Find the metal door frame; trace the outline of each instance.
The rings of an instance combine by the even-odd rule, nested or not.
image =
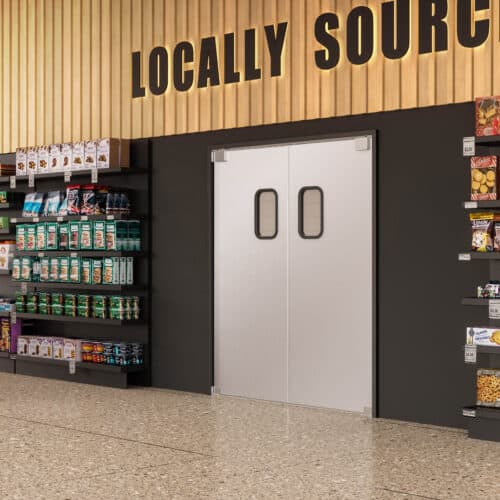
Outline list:
[[[214,155],[217,151],[224,150],[271,146],[288,146],[296,144],[301,144],[343,139],[352,139],[358,137],[370,137],[372,152],[372,281],[373,285],[372,296],[372,408],[371,417],[375,418],[379,417],[379,403],[378,398],[379,394],[378,375],[379,353],[378,294],[379,287],[378,274],[378,149],[378,137],[377,130],[363,130],[343,133],[317,135],[294,137],[284,137],[278,140],[268,140],[213,144],[208,151],[208,162],[211,173],[211,211],[210,209],[212,242],[211,249],[212,286],[212,319],[211,324],[212,346],[212,393],[214,393],[214,375],[215,367],[214,350],[215,334],[214,321],[215,305],[214,301],[215,293],[215,282],[214,227],[215,223],[214,206]]]

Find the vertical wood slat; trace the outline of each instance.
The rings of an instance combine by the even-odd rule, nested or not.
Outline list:
[[[62,79],[62,119],[63,133],[62,142],[69,142],[73,137],[72,105],[73,83],[72,54],[74,43],[72,33],[72,2],[67,2],[66,0],[62,0],[63,37],[64,41],[62,51],[64,71]]]
[[[358,114],[365,113],[367,110],[368,97],[367,86],[367,64],[361,65],[353,65],[351,69],[351,110],[352,114]],[[367,4],[366,0],[364,0],[353,3],[352,7],[363,6]]]
[[[44,0],[44,22],[41,26],[45,43],[44,50],[44,57],[45,59],[42,71],[42,75],[44,79],[44,89],[42,99],[44,102],[43,109],[44,131],[42,138],[42,144],[49,144],[54,136],[54,4],[53,0]]]
[[[456,10],[452,2],[449,4],[447,19],[449,28],[448,37],[449,41],[448,46],[448,51],[444,52],[440,52],[436,54],[436,75],[435,79],[436,93],[436,105],[442,105],[454,101],[454,86],[453,82],[454,74],[454,55],[453,32],[453,27],[456,26]]]
[[[264,108],[263,89],[262,79],[267,80],[271,77],[264,66],[264,49],[266,44],[263,37],[261,37],[263,29],[263,0],[250,0],[250,19],[249,26],[256,29],[256,67],[260,69],[261,73],[261,80],[253,81],[249,83],[250,95],[250,125],[259,125],[263,123]]]
[[[237,126],[239,112],[238,103],[238,95],[237,86],[242,85],[243,84],[232,84],[225,85],[224,92],[224,120],[223,127],[227,129],[233,128]],[[238,31],[237,18],[238,13],[237,0],[224,0],[224,32],[229,33],[235,33]],[[241,78],[243,78],[243,68],[240,57],[237,57],[238,64],[236,71],[241,71]],[[239,56],[239,51],[235,49],[235,55]]]
[[[14,28],[11,32],[11,64],[12,70],[10,71],[11,79],[11,93],[10,97],[11,101],[11,110],[9,127],[11,131],[10,144],[6,145],[6,149],[13,150],[13,145],[19,144],[19,139],[20,133],[19,126],[20,122],[19,117],[19,109],[20,105],[19,92],[20,81],[19,60],[19,38],[20,34],[19,25],[20,22],[19,17],[20,9],[19,2],[17,1],[12,3],[11,8],[11,23]]]
[[[271,60],[264,35],[261,44],[262,42],[264,56],[262,60],[263,66],[262,100],[263,106],[263,114],[261,123],[269,124],[277,122],[277,82],[276,77],[270,78],[270,68]],[[263,25],[278,25],[277,12],[277,0],[264,0],[263,11]]]
[[[291,104],[292,120],[297,121],[305,119],[306,113],[306,104],[305,95],[306,91],[305,78],[305,60],[306,56],[305,45],[305,35],[306,11],[305,0],[292,0],[291,7],[291,32],[290,43],[292,54],[291,69],[290,67],[292,81],[291,84]]]
[[[3,123],[2,145],[6,148],[10,148],[11,136],[10,118],[11,114],[11,95],[12,75],[10,71],[8,72],[4,72],[2,76],[3,84],[1,99],[3,99],[3,109],[1,119]],[[11,16],[11,0],[2,0],[2,18],[6,21],[3,26],[2,35],[2,45],[3,53],[2,68],[8,68],[11,64],[11,33],[12,29]]]
[[[367,69],[367,112],[378,112],[383,110],[384,106],[384,62],[382,50],[382,34],[380,29],[381,23],[381,5],[379,0],[369,0],[368,5],[374,13],[376,23],[375,28],[374,53],[372,59],[369,61]]]
[[[153,0],[142,0],[141,4],[142,16],[142,26],[141,30],[142,36],[142,41],[139,48],[143,48],[143,68],[144,82],[148,81],[149,67],[149,58],[147,56],[153,47]],[[140,136],[145,137],[151,137],[153,134],[153,107],[156,102],[156,96],[148,95],[148,89],[146,89],[147,94],[147,98],[142,101],[142,128]]]
[[[195,61],[199,59],[200,46],[199,27],[199,6],[200,0],[183,0],[188,4],[187,11],[188,15],[187,22],[187,28],[188,40],[194,41],[195,51]],[[195,71],[195,79],[192,90],[187,93],[187,133],[195,132],[199,131],[200,117],[200,105],[199,101],[200,97],[200,92],[196,90],[197,84],[197,71]]]
[[[346,58],[345,52],[342,52],[339,64],[336,70],[336,116],[350,115],[351,111],[351,87],[352,83],[351,78],[351,74],[352,70],[351,65]],[[351,6],[351,0],[337,0],[337,12],[339,16],[340,24],[340,30],[338,30],[338,40],[341,47],[346,47],[346,42],[345,25],[348,13],[350,12]]]
[[[131,63],[132,44],[131,33],[132,21],[131,0],[122,0],[121,21],[121,46],[122,50],[121,75],[121,136],[123,138],[132,138],[131,118],[132,96],[131,80],[132,76]]]
[[[36,55],[36,41],[35,37],[36,15],[36,0],[29,0],[27,8],[27,45],[28,49],[27,60],[27,91],[28,95],[27,118],[27,142],[26,146],[36,145],[36,80],[34,77],[33,71],[35,67]],[[4,27],[6,25],[2,23]]]
[[[219,39],[218,44],[220,57],[219,62],[221,85],[212,89],[210,98],[211,98],[210,106],[211,114],[211,124],[208,126],[213,130],[217,130],[223,128],[224,124],[224,77],[223,64],[224,44],[223,39]],[[224,33],[224,0],[211,1],[211,29],[213,33]],[[201,5],[206,5],[203,1]]]
[[[493,93],[492,85],[493,79],[493,69],[494,63],[492,60],[493,45],[492,41],[493,37],[491,34],[486,43],[479,47],[473,49],[473,97],[488,96]],[[497,21],[492,23],[493,25],[498,23],[498,18]],[[491,4],[496,2],[490,2],[490,12],[491,10]],[[491,25],[490,29],[494,29]]]
[[[306,86],[305,95],[305,119],[312,119],[320,116],[321,98],[320,82],[321,74],[316,66],[314,56],[314,52],[316,45],[314,35],[314,23],[320,12],[320,0],[308,0],[305,14],[305,30],[304,34],[305,38],[305,60],[304,62],[306,74],[305,82]]]
[[[81,5],[81,85],[81,97],[79,105],[79,111],[81,115],[81,124],[82,128],[81,135],[81,139],[89,141],[92,137],[91,126],[92,104],[93,97],[92,92],[93,69],[92,66],[92,53],[93,47],[97,45],[97,41],[92,39],[92,0],[82,0]]]
[[[175,94],[176,112],[175,133],[180,134],[187,132],[187,96],[186,92],[179,92]],[[186,40],[187,36],[187,26],[188,22],[187,3],[183,0],[176,0],[175,6],[176,18],[176,40]]]
[[[131,49],[129,53],[129,60],[127,64],[131,66],[131,52],[139,51],[142,46],[143,14],[142,2],[131,1],[131,22],[132,26],[131,35]],[[131,131],[132,137],[141,137],[143,126],[143,104],[144,98],[136,98],[131,100],[131,110],[132,114],[131,125]],[[142,72],[144,77],[144,66],[143,64]]]
[[[411,22],[410,27],[410,48],[408,53],[401,62],[401,106],[403,109],[408,108],[415,108],[418,104],[418,43],[419,39],[418,26],[418,2],[410,2],[411,13],[410,18]],[[389,92],[391,88],[390,86],[384,91]]]
[[[101,71],[105,71],[106,62],[101,53],[101,42],[106,36],[104,22],[101,27],[102,18],[101,9],[101,0],[91,0],[91,36],[90,67],[91,74],[90,82],[91,86],[90,97],[90,102],[88,102],[89,126],[88,139],[97,138],[101,136],[101,114],[104,118],[105,112],[103,108],[106,99],[104,98],[105,86],[101,86]],[[86,109],[83,114],[87,113]]]
[[[54,98],[53,107],[54,119],[53,126],[53,136],[52,141],[60,144],[63,140],[63,54],[63,0],[54,0],[54,33],[53,56],[53,73],[54,83],[53,94]]]
[[[83,80],[81,27],[82,21],[82,7],[81,0],[72,0],[72,31],[70,34],[72,41],[72,58],[70,63],[72,68],[72,82],[73,86],[72,93],[72,107],[71,111],[72,121],[72,135],[71,139],[76,140],[82,140],[82,78]]]
[[[153,9],[153,37],[152,42],[153,46],[162,46],[165,44],[164,31],[163,27],[164,25],[164,0],[154,0]],[[164,119],[164,105],[161,97],[155,97],[153,101],[153,122],[152,135],[157,136],[163,135]],[[169,74],[171,77],[171,73],[169,70]]]
[[[1,126],[0,135],[0,147],[2,151],[8,151],[9,144],[5,144],[4,137],[4,131],[6,126],[8,126],[8,119],[4,111],[4,101],[3,96],[5,92],[4,89],[4,82],[5,78],[0,78],[0,128]],[[0,24],[0,63],[5,71],[6,65],[6,60],[4,38],[5,23],[2,21]],[[4,4],[3,0],[0,0],[0,11],[1,19],[4,20]],[[7,122],[6,124],[4,120]]]
[[[292,57],[291,41],[294,35],[291,23],[291,4],[292,0],[278,0],[278,22],[288,22],[287,32],[284,51],[282,71],[282,75],[277,82],[277,118],[279,122],[286,122],[291,120],[291,79]]]
[[[164,24],[165,28],[164,39],[166,46],[170,52],[171,62],[173,59],[173,50],[177,39],[176,26],[177,11],[176,8],[176,0],[164,0]],[[164,134],[169,135],[176,133],[176,92],[173,86],[173,81],[170,81],[170,85],[164,98],[164,123],[163,128]],[[172,61],[169,68],[173,68]]]
[[[35,135],[36,145],[40,145],[44,143],[45,119],[45,84],[44,80],[45,64],[45,37],[44,22],[46,14],[45,9],[45,2],[36,2],[35,38],[36,40],[36,60],[35,65],[36,95],[36,126]]]
[[[239,39],[237,41],[237,59],[240,63],[242,83],[237,86],[237,105],[238,109],[237,118],[237,127],[244,127],[250,125],[250,91],[249,82],[244,81],[245,77],[244,70],[244,61],[245,57],[244,44],[244,31],[250,27],[250,11],[251,7],[250,0],[237,0],[237,17],[236,15],[237,27],[236,31]]]
[[[110,125],[110,135],[113,137],[119,137],[121,133],[121,107],[122,89],[121,82],[122,60],[121,53],[122,35],[121,0],[113,0],[111,4],[110,18],[111,26],[111,70],[109,80],[111,99],[110,115],[109,119]],[[103,75],[103,85],[105,82]],[[103,119],[107,119],[104,115]],[[103,123],[103,130],[105,128]]]
[[[101,109],[101,113],[98,113],[98,120],[95,125],[97,129],[92,138],[106,137],[111,135],[111,121],[117,118],[111,114],[112,103],[112,94],[111,89],[112,81],[117,77],[112,73],[111,44],[111,37],[113,32],[112,25],[111,9],[112,3],[117,3],[118,7],[121,1],[111,0],[101,0],[101,37],[100,58],[102,62],[100,69],[100,78],[101,96],[100,101]]]
[[[400,109],[401,105],[401,60],[393,60],[387,59],[384,61],[383,76],[383,82],[384,88],[391,90],[384,93],[384,103],[381,109],[390,110]],[[381,7],[379,6],[379,12],[381,18]],[[381,29],[376,30],[380,33]]]
[[[211,94],[217,87],[209,87],[205,89],[200,89],[199,94],[199,122],[197,130],[202,131],[210,130],[211,126]],[[211,2],[205,2],[201,0],[198,5],[199,20],[198,39],[212,36],[212,17]],[[219,61],[219,78],[221,77],[220,73],[223,68],[221,64],[222,61]],[[218,45],[219,51],[223,51],[219,42]]]

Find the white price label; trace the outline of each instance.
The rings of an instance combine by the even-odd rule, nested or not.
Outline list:
[[[91,183],[95,184],[98,183],[98,172],[97,168],[92,168],[91,171]]]
[[[464,408],[462,412],[464,417],[470,417],[475,418],[476,416],[476,410],[474,409]]]
[[[68,171],[68,170],[64,172],[64,182],[67,183],[71,182],[71,171]]]
[[[24,294],[28,293],[27,292],[27,284],[28,283],[25,282],[21,283],[21,292]]]
[[[78,253],[76,252],[71,252],[70,255],[71,258],[75,258],[78,257]]]
[[[10,188],[15,189],[16,187],[16,176],[10,176]]]
[[[500,319],[500,300],[489,300],[489,319]]]
[[[39,258],[41,258],[45,257],[45,253],[43,252],[39,252],[38,255]]]
[[[467,157],[474,156],[475,156],[475,137],[464,137],[463,140],[463,156]]]
[[[34,174],[29,174],[28,179],[28,187],[33,188],[35,187],[35,178]]]
[[[12,224],[16,224],[17,222],[17,218],[11,218],[10,220]]]
[[[478,204],[477,201],[469,201],[464,203],[464,208],[467,209],[476,209],[478,208]]]
[[[75,360],[70,360],[69,363],[69,372],[72,376],[73,375],[76,373],[76,364]]]
[[[14,308],[11,312],[10,316],[11,320],[11,324],[16,324],[17,322],[17,314],[15,309]]]
[[[40,218],[38,217],[33,217],[33,223],[37,223],[40,222]]]
[[[108,220],[114,220],[114,215],[107,215],[106,218]]]
[[[62,222],[64,221],[64,217],[60,216],[59,215],[56,219],[57,222]]]
[[[468,253],[461,253],[463,254],[459,254],[459,261],[471,261],[471,255]]]
[[[464,351],[464,359],[465,363],[468,363],[475,364],[477,360],[477,346],[475,345],[466,345]]]
[[[88,217],[87,215],[83,215],[82,217],[81,215],[81,221],[88,221]]]

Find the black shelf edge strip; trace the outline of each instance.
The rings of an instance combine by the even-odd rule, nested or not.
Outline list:
[[[475,139],[475,143],[478,144],[495,144],[500,146],[500,136],[479,136],[481,137],[476,136]]]
[[[82,250],[67,250],[63,251],[47,250],[41,250],[37,251],[15,251],[14,255],[18,257],[51,257],[66,256],[70,257],[72,255],[88,257],[140,257],[144,256],[144,252],[128,251],[104,251]]]
[[[11,218],[11,223],[15,224],[45,222],[54,222],[77,221],[122,221],[145,220],[148,218],[144,215],[138,216],[113,214],[107,215],[103,214],[101,215],[77,215],[55,216],[42,216],[44,215],[37,216],[23,217],[23,216]]]
[[[489,304],[489,300],[500,300],[500,298],[496,299],[483,298],[467,297],[466,298],[462,298],[462,302],[461,300],[462,305],[473,306],[488,306]]]
[[[50,315],[31,313],[17,313],[17,318],[24,319],[51,321],[56,321],[70,323],[82,323],[101,324],[111,326],[120,326],[143,324],[143,320],[118,320],[95,318],[87,318],[76,316],[77,317],[67,316]]]
[[[90,284],[74,283],[41,282],[32,282],[12,281],[13,284],[21,285],[26,284],[28,289],[46,288],[61,289],[71,289],[105,291],[127,291],[142,292],[147,291],[145,287],[137,285],[116,285],[118,284],[109,285]]]
[[[467,252],[463,252],[458,255],[459,261],[482,260],[500,260],[500,252],[478,252],[471,251]]]

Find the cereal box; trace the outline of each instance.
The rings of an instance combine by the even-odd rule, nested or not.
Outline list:
[[[53,355],[53,343],[52,338],[48,337],[42,337],[40,341],[40,357],[52,359]]]
[[[33,147],[27,149],[27,165],[28,166],[26,174],[36,174],[38,171],[38,152],[37,148]]]
[[[37,337],[30,337],[28,347],[28,354],[29,356],[38,357],[40,356],[41,340]]]
[[[29,337],[25,336],[19,336],[17,339],[17,354],[27,356],[29,353]]]
[[[74,360],[78,362],[82,361],[81,360],[81,341],[76,339],[63,339],[63,360]]]

